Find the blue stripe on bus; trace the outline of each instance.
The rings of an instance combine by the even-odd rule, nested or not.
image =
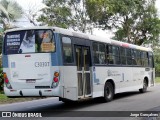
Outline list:
[[[55,35],[56,48],[56,52],[55,53],[51,53],[51,60],[52,66],[62,66],[62,53],[61,49],[60,38],[59,34],[55,33],[54,35]]]
[[[8,68],[8,56],[7,55],[3,55],[2,58],[2,64],[3,68]]]
[[[98,83],[97,84],[101,81],[100,80],[96,78],[96,73],[95,72],[93,73],[94,83]]]

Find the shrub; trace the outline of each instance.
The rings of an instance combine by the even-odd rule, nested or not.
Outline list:
[[[0,68],[0,93],[3,92],[3,84],[4,86],[3,73],[2,68]]]

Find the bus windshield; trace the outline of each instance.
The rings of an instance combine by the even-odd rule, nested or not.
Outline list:
[[[29,30],[15,31],[6,33],[5,37],[4,38],[4,54],[15,54],[28,53],[32,53],[51,52],[55,52],[55,42],[52,30],[46,29],[44,30]]]

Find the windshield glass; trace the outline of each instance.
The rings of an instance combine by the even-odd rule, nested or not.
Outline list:
[[[5,35],[4,42],[4,54],[12,54],[29,53],[33,53],[50,52],[54,52],[55,50],[55,42],[53,34],[54,33],[50,30],[44,29],[46,30],[31,30],[21,31],[9,32]]]

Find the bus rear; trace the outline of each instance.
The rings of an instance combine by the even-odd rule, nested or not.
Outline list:
[[[22,30],[12,31],[6,32],[5,37],[4,35],[3,52],[3,61],[4,83],[4,91],[7,96],[59,96],[59,67],[57,66],[52,67],[54,61],[57,61],[56,52],[56,46],[55,37],[53,31],[50,29],[40,29],[32,30],[34,29],[30,29],[28,30]]]

